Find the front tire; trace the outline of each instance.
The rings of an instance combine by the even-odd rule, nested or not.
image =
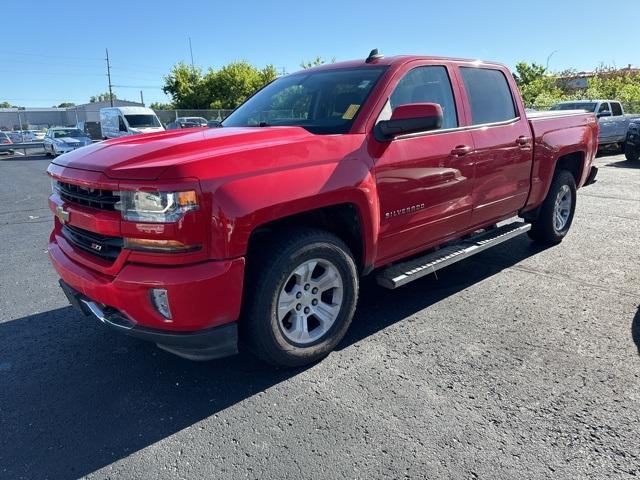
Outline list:
[[[255,354],[268,363],[278,367],[292,368],[314,363],[329,354],[343,338],[352,320],[358,296],[358,278],[356,265],[349,249],[339,238],[325,231],[313,229],[295,229],[274,236],[250,257],[245,303],[246,307],[240,322],[241,338]]]
[[[559,243],[564,239],[570,228],[574,217],[576,202],[576,187],[575,180],[572,174],[565,170],[560,170],[555,175],[553,179],[548,193],[540,209],[540,211],[536,219],[532,221],[532,228],[528,233],[531,239],[540,244],[547,245],[554,245]]]

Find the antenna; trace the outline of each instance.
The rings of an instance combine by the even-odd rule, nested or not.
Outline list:
[[[378,49],[373,49],[369,54],[369,55],[366,60],[366,63],[371,63],[377,60],[384,58],[384,55],[379,53]]]

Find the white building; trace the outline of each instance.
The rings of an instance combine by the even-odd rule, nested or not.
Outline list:
[[[101,108],[110,107],[110,101],[98,102],[84,104],[66,108],[27,108],[23,109],[11,108],[0,108],[0,129],[7,130],[19,130],[21,125],[30,128],[34,128],[56,126],[75,126],[81,123],[90,122],[100,122],[99,112]],[[114,99],[113,106],[144,106],[140,103],[123,100]]]

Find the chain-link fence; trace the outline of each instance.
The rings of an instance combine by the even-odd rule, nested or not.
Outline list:
[[[190,117],[199,117],[204,118],[208,121],[214,120],[217,121],[222,121],[233,111],[226,109],[178,109],[176,110],[154,110],[161,122],[165,125],[174,121],[179,118]]]

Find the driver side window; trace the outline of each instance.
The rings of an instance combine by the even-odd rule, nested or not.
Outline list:
[[[424,66],[415,68],[405,74],[394,90],[385,109],[394,109],[400,105],[415,103],[437,103],[443,108],[443,122],[441,128],[445,129],[458,127],[458,121],[450,79],[444,66]]]
[[[610,110],[608,102],[602,102],[598,111],[598,113],[607,112],[611,111]]]

